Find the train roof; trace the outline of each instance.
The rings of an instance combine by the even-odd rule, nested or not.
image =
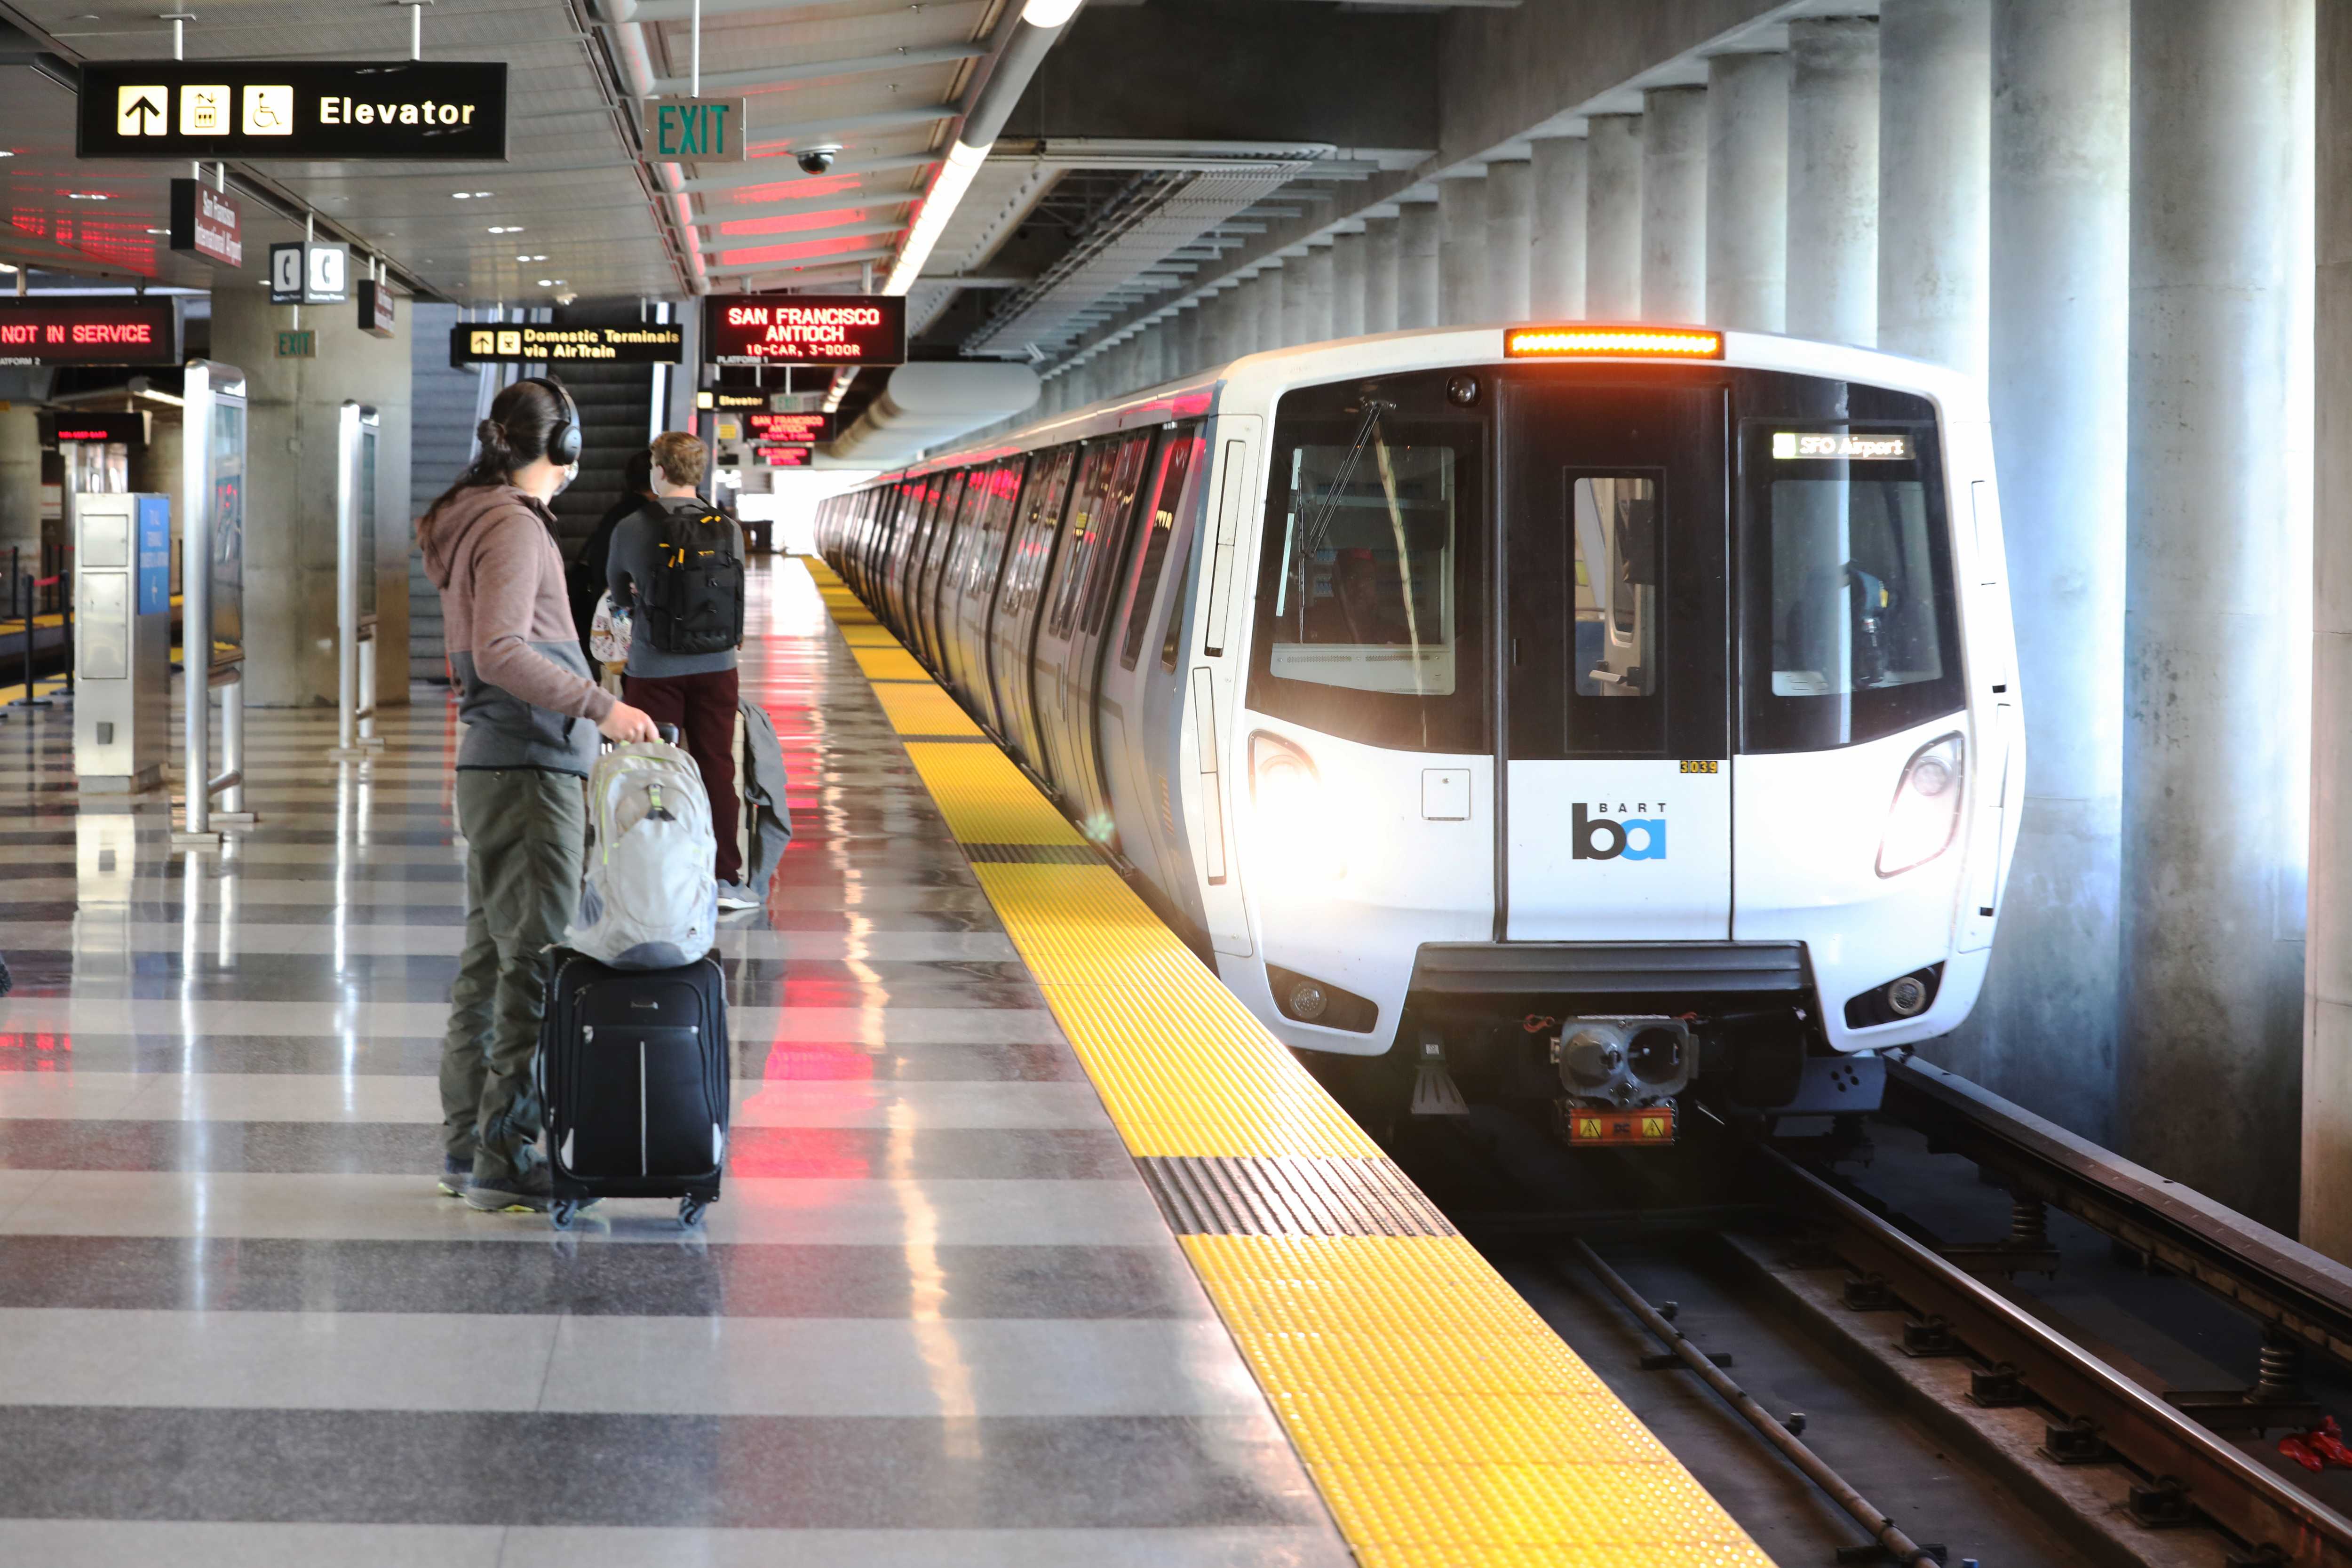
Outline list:
[[[1505,353],[1506,334],[1531,323],[1499,324],[1412,330],[1258,352],[1171,382],[1058,414],[987,442],[945,451],[875,477],[874,484],[956,468],[1127,429],[1145,428],[1213,412],[1223,389],[1252,402],[1293,387],[1367,375],[1486,363],[1521,363]],[[1716,363],[1852,381],[1929,396],[1947,422],[1985,422],[1990,416],[1981,382],[1947,366],[1885,352],[1775,334],[1643,323],[1623,330],[1645,333],[1688,331],[1720,333],[1723,348],[1720,358],[1672,359],[1651,353],[1579,353],[1574,363]],[[1562,330],[1592,331],[1595,323],[1571,323]]]

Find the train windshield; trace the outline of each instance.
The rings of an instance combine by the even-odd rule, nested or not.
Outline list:
[[[1872,739],[1959,708],[1962,696],[1944,502],[1932,423],[1906,426],[1751,426],[1748,434],[1751,627],[1747,692],[1749,750],[1814,749]]]
[[[1318,387],[1291,396],[1279,421],[1261,564],[1253,705],[1321,730],[1377,744],[1424,750],[1469,749],[1485,710],[1475,556],[1482,554],[1484,426],[1476,417],[1429,417],[1444,405],[1442,385],[1421,388],[1414,377],[1379,388]]]

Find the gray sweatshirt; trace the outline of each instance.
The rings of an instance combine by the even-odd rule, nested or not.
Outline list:
[[[614,531],[608,560],[608,586],[614,605],[635,615],[635,590],[638,584],[650,584],[656,559],[660,525],[642,510],[621,521]],[[625,672],[630,677],[648,679],[722,672],[737,668],[738,653],[733,648],[708,654],[674,654],[656,649],[641,616],[633,631]],[[697,496],[659,498],[656,504],[679,515],[694,516],[708,510],[709,504]]]
[[[543,504],[510,486],[489,486],[461,490],[423,530],[425,573],[442,595],[446,652],[461,687],[460,715],[467,727],[457,765],[461,769],[530,768],[586,775],[598,752],[597,722],[610,713],[615,700],[590,679],[572,621],[551,516]]]

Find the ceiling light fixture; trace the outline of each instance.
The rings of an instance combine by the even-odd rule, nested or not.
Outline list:
[[[163,235],[168,235],[171,231],[167,228],[149,227],[145,232],[151,236]]]
[[[102,202],[111,199],[110,195],[100,193],[68,193],[68,199]]]
[[[1068,22],[1083,4],[1083,0],[1029,0],[1022,17],[1024,23],[1041,27],[1057,27]]]
[[[491,234],[498,235],[524,232],[523,226],[490,226],[486,231]]]
[[[461,200],[485,198],[490,196],[493,193],[486,191],[457,191],[451,193],[453,198]]]

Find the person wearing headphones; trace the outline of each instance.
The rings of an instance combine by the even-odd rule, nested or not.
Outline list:
[[[558,381],[522,379],[500,392],[477,430],[480,447],[471,465],[429,509],[417,527],[427,575],[442,596],[447,654],[459,684],[464,736],[456,764],[456,801],[467,844],[467,926],[440,1073],[445,1156],[440,1189],[485,1212],[543,1212],[549,1202],[549,1169],[538,1145],[544,1117],[532,1072],[547,993],[546,949],[559,941],[576,912],[586,834],[584,784],[603,736],[622,742],[656,739],[655,721],[597,685],[578,641],[550,502],[576,473],[582,441],[576,405]]]

